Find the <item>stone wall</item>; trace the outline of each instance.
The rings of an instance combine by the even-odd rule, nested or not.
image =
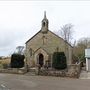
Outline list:
[[[80,73],[81,69],[81,63],[76,64],[68,65],[68,68],[64,70],[60,70],[50,69],[44,69],[44,68],[38,71],[40,72],[36,73],[39,75],[52,76],[65,77],[75,78],[79,78]]]
[[[71,77],[75,77],[78,78],[80,74],[81,70],[81,62],[77,64],[74,64],[68,65],[68,69],[67,76]]]
[[[27,72],[27,71],[28,70],[24,69],[19,68],[21,69],[13,68],[9,68],[7,69],[0,69],[0,73],[4,73],[17,74],[23,74]]]

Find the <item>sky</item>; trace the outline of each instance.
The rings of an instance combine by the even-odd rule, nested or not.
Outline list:
[[[44,16],[44,11],[46,11],[46,14],[49,21],[49,30],[54,31],[52,32],[56,32],[64,25],[69,23],[73,23],[71,24],[74,25],[73,30],[74,28],[73,39],[74,40],[78,40],[83,37],[90,37],[90,1],[50,1],[42,1],[36,0],[38,1],[0,1],[0,56],[8,56],[12,54],[17,46],[25,46],[25,42],[38,32],[41,28],[41,22]]]

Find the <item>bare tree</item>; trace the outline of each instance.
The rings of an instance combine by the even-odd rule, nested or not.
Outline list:
[[[63,39],[69,43],[71,43],[71,41],[73,33],[73,25],[71,24],[67,24],[65,25],[64,25],[61,27],[60,34]]]
[[[90,47],[90,38],[88,37],[84,37],[80,39],[79,39],[77,44],[79,45],[77,46],[84,45],[85,47],[86,48]]]
[[[75,56],[81,61],[85,61],[85,49],[89,47],[90,47],[90,38],[82,38],[78,40],[76,45],[74,46],[73,51],[74,56]]]
[[[23,53],[24,47],[25,46],[18,46],[17,45],[16,50],[15,52],[19,54],[23,54],[24,52]]]

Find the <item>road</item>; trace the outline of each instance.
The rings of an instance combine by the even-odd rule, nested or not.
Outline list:
[[[88,79],[74,79],[66,78],[54,77],[48,76],[50,77],[46,76],[47,77],[43,76],[34,76],[24,75],[8,74],[0,74],[0,85],[3,85],[9,89],[7,90],[90,90],[90,80]]]

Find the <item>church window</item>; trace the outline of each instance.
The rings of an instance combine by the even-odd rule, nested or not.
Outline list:
[[[30,47],[29,53],[30,51],[30,56],[32,56],[32,49]]]
[[[43,22],[43,27],[45,27],[45,22]]]

